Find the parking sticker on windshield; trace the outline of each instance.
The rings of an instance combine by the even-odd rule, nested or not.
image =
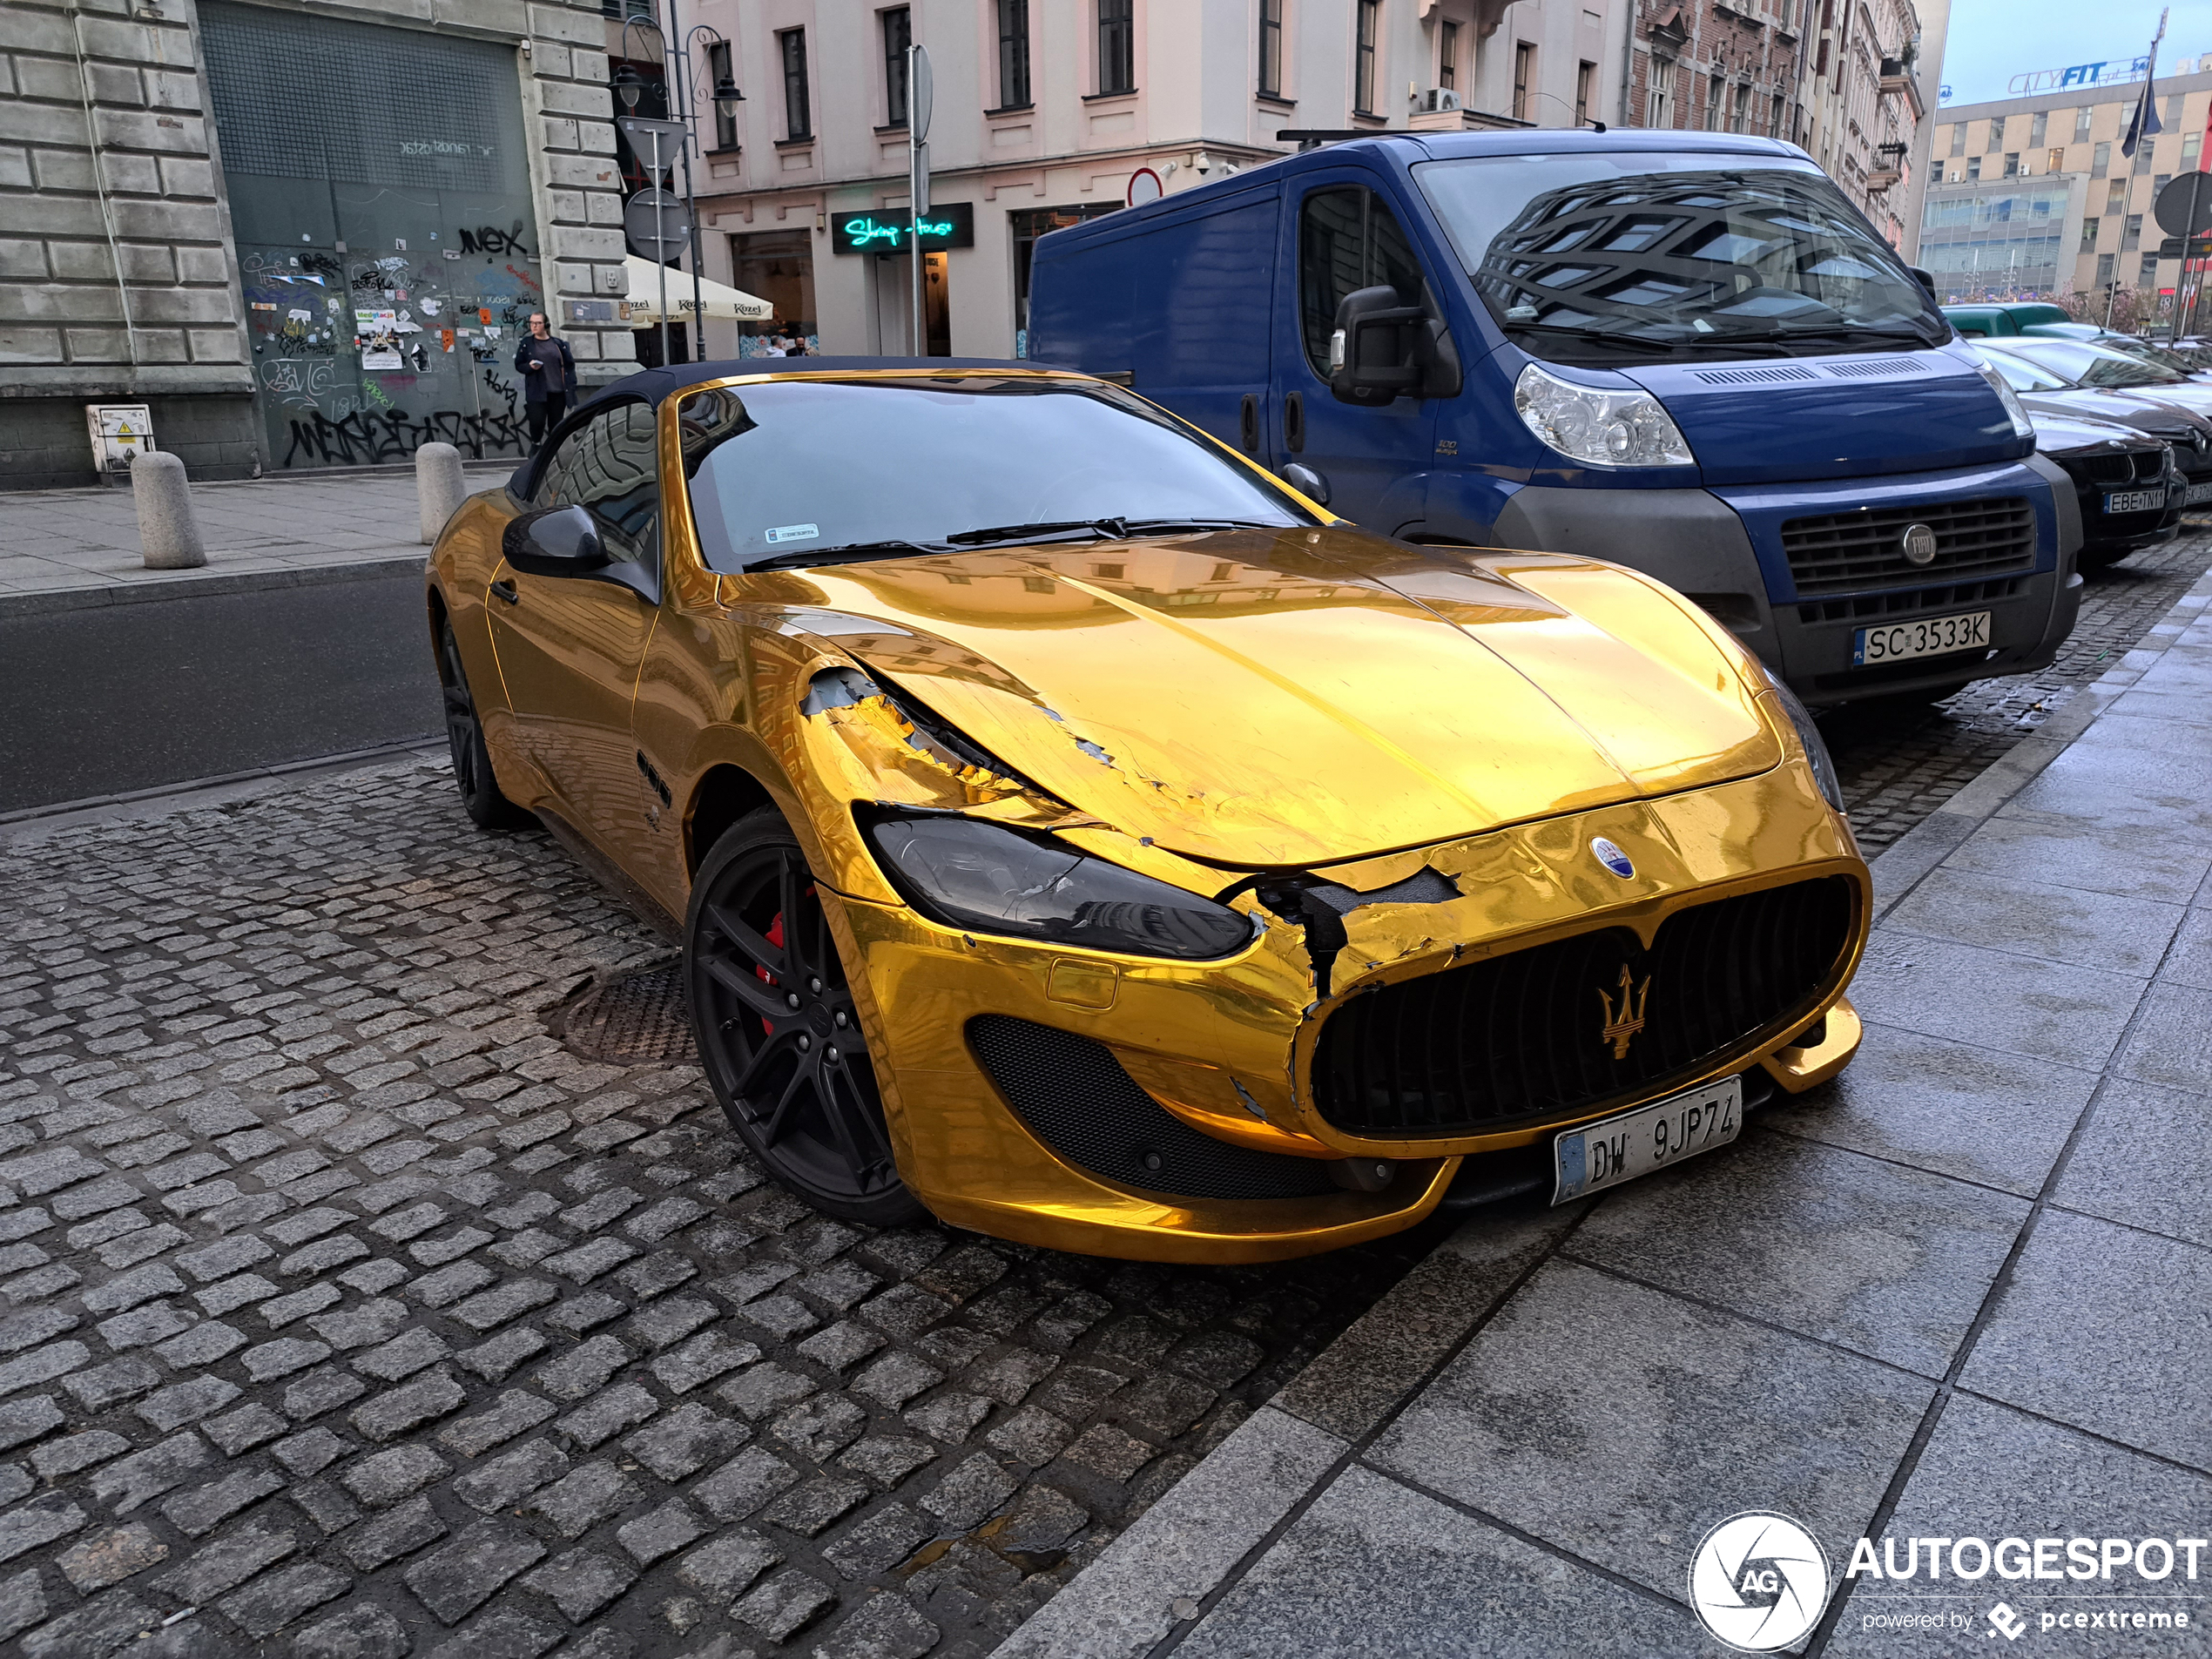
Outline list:
[[[768,529],[765,533],[765,541],[771,545],[819,538],[819,526],[811,523]]]

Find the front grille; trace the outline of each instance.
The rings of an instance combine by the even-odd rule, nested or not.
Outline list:
[[[1923,589],[1904,590],[1802,604],[1797,606],[1800,620],[1805,623],[1905,618],[1923,613],[1932,614],[2015,597],[2026,588],[2026,578],[2012,577]]]
[[[2102,488],[2121,488],[2159,483],[2165,476],[2165,454],[2159,449],[2144,450],[2091,456],[2060,457],[2060,464],[2080,481]]]
[[[1797,592],[1806,596],[1938,577],[1958,577],[2027,567],[2033,562],[2036,517],[2031,502],[2021,497],[2002,497],[1904,508],[1885,508],[1784,521],[1780,535]],[[1925,523],[1935,532],[1936,553],[1930,564],[1915,565],[1905,558],[1900,541],[1907,527]]]
[[[1830,981],[1856,927],[1857,888],[1847,878],[1834,875],[1689,907],[1665,919],[1648,952],[1626,928],[1590,932],[1381,988],[1348,1001],[1322,1027],[1310,1080],[1319,1114],[1339,1130],[1380,1136],[1455,1135],[1504,1128],[1526,1119],[1573,1116],[1684,1080],[1804,1013]],[[1644,1023],[1628,1036],[1624,1055],[1606,1028],[1630,999]]]
[[[1322,1196],[1340,1190],[1321,1162],[1242,1147],[1201,1133],[1169,1112],[1141,1088],[1104,1045],[1089,1038],[1011,1016],[985,1014],[971,1020],[965,1029],[973,1051],[1026,1127],[1056,1154],[1080,1168],[1119,1184],[1173,1196],[1251,1199]]]

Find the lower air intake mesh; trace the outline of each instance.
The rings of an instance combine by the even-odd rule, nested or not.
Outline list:
[[[1319,1161],[1251,1150],[1203,1135],[1161,1106],[1134,1081],[1106,1046],[1094,1040],[1015,1017],[988,1014],[971,1019],[966,1028],[968,1042],[986,1070],[1028,1129],[1066,1162],[1117,1184],[1177,1197],[1254,1199],[1323,1196],[1339,1190]]]

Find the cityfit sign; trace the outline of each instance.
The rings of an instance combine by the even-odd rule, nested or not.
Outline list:
[[[908,250],[910,216],[898,209],[881,212],[833,213],[829,217],[833,248],[837,253],[903,253]],[[919,246],[924,253],[974,246],[974,218],[972,203],[933,204],[919,225]]]
[[[2013,95],[2122,84],[2144,79],[2150,62],[2147,55],[2126,59],[2109,60],[2016,75],[2007,84],[2008,92]]]

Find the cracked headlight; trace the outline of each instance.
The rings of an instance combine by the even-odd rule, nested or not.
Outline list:
[[[947,927],[1115,953],[1192,961],[1221,958],[1241,949],[1254,938],[1258,924],[1243,914],[1189,892],[1087,854],[1063,842],[953,813],[915,815],[867,813],[860,818],[864,833],[893,884],[916,910]]]
[[[1597,466],[1622,467],[1695,465],[1695,458],[1682,434],[1659,401],[1642,390],[1607,390],[1575,384],[1530,363],[1521,371],[1514,388],[1514,407],[1527,428],[1547,446],[1574,460]]]
[[[1826,742],[1808,707],[1782,679],[1767,668],[1766,674],[1778,702],[1794,726],[1809,759],[1821,792],[1831,806],[1841,813],[1844,809],[1840,779]]]
[[[1985,361],[1976,361],[1973,366],[1976,371],[1990,386],[2004,408],[2017,437],[2034,437],[2035,429],[2015,390],[1996,369]]]

